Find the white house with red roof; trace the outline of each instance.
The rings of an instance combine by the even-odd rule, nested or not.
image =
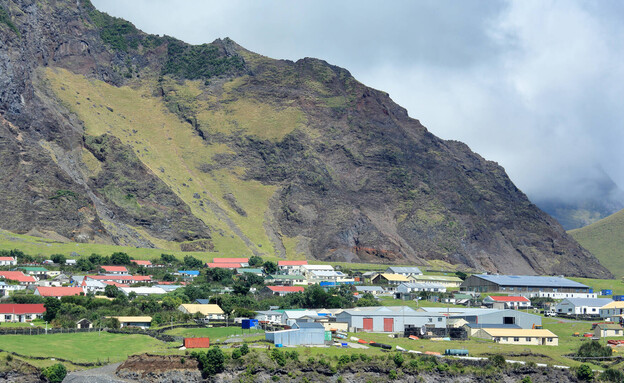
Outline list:
[[[125,266],[100,266],[100,269],[103,271],[102,274],[125,275],[130,274]]]
[[[508,309],[515,309],[526,308],[531,307],[531,301],[527,298],[523,296],[487,296],[483,301],[484,306],[492,306],[493,308]]]
[[[302,261],[290,261],[286,260],[284,261],[278,261],[278,267],[280,275],[301,275],[303,274],[302,270],[302,266],[308,265],[308,262],[304,260]]]
[[[5,266],[16,265],[17,263],[17,261],[15,257],[0,257],[0,266]]]
[[[142,266],[148,268],[154,267],[153,266],[151,262],[152,261],[147,260],[131,260],[131,262],[139,266]]]
[[[36,319],[41,319],[46,310],[43,304],[0,304],[0,322],[27,322]]]
[[[82,287],[48,287],[40,286],[35,289],[34,295],[38,295],[44,297],[53,297],[60,298],[64,296],[72,296],[84,294],[84,291]]]
[[[264,290],[264,293],[270,295],[284,296],[288,294],[300,292],[304,292],[304,287],[302,286],[266,286]]]
[[[35,277],[26,275],[21,271],[0,271],[0,279],[3,279],[11,281],[15,281],[22,285],[30,285],[34,284],[37,280]]]
[[[119,274],[115,275],[111,274],[112,275],[88,275],[84,277],[86,278],[103,282],[110,281],[128,285],[141,282],[146,282],[150,283],[153,282],[150,276],[135,275],[123,274]]]
[[[249,265],[249,258],[213,258],[213,262],[211,263],[222,263],[235,264],[239,264],[242,265],[238,267],[248,267]]]
[[[241,268],[243,267],[241,263],[227,263],[224,262],[220,263],[208,263],[205,265],[209,268],[216,268],[235,269]]]

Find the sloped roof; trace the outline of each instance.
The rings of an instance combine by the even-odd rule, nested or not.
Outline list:
[[[119,288],[124,287],[129,287],[128,285],[113,281],[104,281],[100,283],[102,283],[107,285],[111,285],[115,286]]]
[[[157,287],[120,287],[120,288],[125,294],[129,294],[133,292],[138,295],[153,295],[166,294],[166,291],[164,289]]]
[[[16,259],[12,257],[0,257],[0,261],[16,261]]]
[[[488,296],[487,298],[497,302],[530,302],[530,300],[525,297],[521,296]]]
[[[408,282],[409,280],[406,276],[399,274],[390,274],[384,273],[379,275],[389,281],[404,282]]]
[[[304,291],[304,287],[300,286],[266,286],[268,289],[274,292],[302,292]]]
[[[413,276],[414,279],[418,281],[427,281],[448,282],[462,282],[462,279],[458,277],[454,276],[431,275],[416,275],[418,276]]]
[[[360,292],[373,291],[383,292],[384,291],[383,287],[379,286],[355,286],[356,290]]]
[[[100,266],[100,268],[101,268],[107,272],[128,272],[127,268],[124,266]]]
[[[249,259],[250,258],[214,258],[212,263],[248,263]]]
[[[308,263],[308,262],[304,260],[305,261],[278,261],[278,266],[298,266],[307,265]]]
[[[543,337],[558,338],[558,336],[549,330],[545,329],[507,329],[483,328],[482,330],[494,337]]]
[[[132,260],[130,261],[138,265],[148,266],[152,265],[151,261],[147,260]]]
[[[181,304],[180,307],[183,307],[185,311],[191,314],[200,313],[203,315],[223,315],[224,311],[216,304]]]
[[[152,317],[148,316],[110,316],[106,318],[113,318],[117,319],[120,323],[148,323],[152,321]]]
[[[581,283],[567,279],[567,278],[555,276],[537,276],[515,275],[499,275],[481,274],[472,276],[503,286],[544,287],[556,287],[579,288],[589,288],[589,287]]]
[[[227,263],[224,262],[220,263],[206,263],[207,267],[212,268],[222,268],[233,269],[237,269],[242,267],[241,263]]]
[[[601,307],[601,309],[617,309],[624,308],[624,301],[612,301]]]
[[[600,323],[596,325],[596,327],[600,327],[600,329],[607,330],[622,330],[623,328],[619,324],[613,323]]]
[[[36,288],[41,296],[48,297],[54,297],[67,296],[80,295],[85,291],[80,287],[50,287],[40,286]]]
[[[388,273],[399,273],[418,274],[422,274],[422,271],[417,267],[405,267],[391,266],[387,268],[385,272]]]
[[[34,277],[25,275],[22,271],[0,271],[0,278],[4,278],[8,280],[12,280],[20,282],[36,282],[36,279]]]
[[[46,310],[43,304],[0,304],[0,314],[43,314]]]
[[[573,306],[585,306],[602,307],[614,301],[609,298],[565,298],[561,303],[566,301],[570,302]]]

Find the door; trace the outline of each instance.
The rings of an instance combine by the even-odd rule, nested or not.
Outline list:
[[[373,318],[364,318],[363,321],[363,327],[364,331],[373,331]]]
[[[384,332],[393,332],[394,330],[394,319],[392,318],[384,318]]]

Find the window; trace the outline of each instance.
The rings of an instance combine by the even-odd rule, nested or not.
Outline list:
[[[443,318],[441,317],[439,317],[438,320],[438,322],[442,322]]]
[[[514,289],[515,288],[511,287],[510,286],[509,291],[514,291]]]
[[[531,342],[531,337],[526,337],[525,341],[526,339],[526,342]]]
[[[519,342],[519,337],[514,337],[514,342]]]
[[[496,337],[495,340],[496,342],[500,342],[501,338],[500,337]]]
[[[504,342],[507,342],[508,341],[508,337],[504,337],[502,338]]]
[[[11,320],[12,318],[12,316],[10,315],[5,315],[5,320]]]
[[[429,322],[433,322],[433,318],[428,318],[428,320]]]
[[[553,342],[553,338],[547,338],[547,342]]]

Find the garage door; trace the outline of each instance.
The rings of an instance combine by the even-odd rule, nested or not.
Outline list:
[[[394,330],[394,322],[393,318],[384,318],[384,332],[393,332]]]
[[[364,318],[363,321],[363,329],[366,331],[373,331],[373,319],[371,318]]]

